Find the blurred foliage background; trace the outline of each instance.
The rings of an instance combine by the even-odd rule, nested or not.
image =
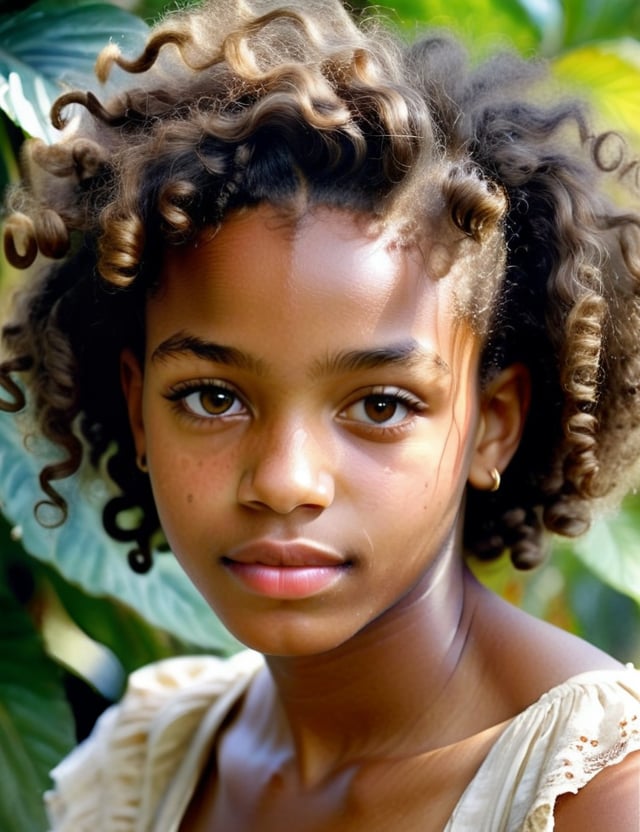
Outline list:
[[[51,767],[88,731],[103,708],[121,694],[128,673],[146,662],[179,653],[204,651],[226,654],[238,649],[168,555],[158,557],[151,574],[139,577],[128,570],[125,551],[101,532],[100,507],[108,486],[88,474],[64,486],[72,514],[63,528],[48,529],[38,525],[33,516],[38,471],[51,450],[30,437],[28,454],[16,419],[0,413],[0,748],[0,828],[9,832],[39,832],[47,828],[41,801]],[[377,6],[411,37],[428,24],[458,31],[475,59],[500,46],[548,58],[558,81],[592,101],[597,120],[624,133],[640,153],[640,4],[635,0],[392,0]],[[166,0],[95,3],[91,0],[39,0],[35,3],[0,0],[0,184],[3,189],[18,177],[20,147],[26,136],[54,139],[47,117],[52,102],[66,85],[96,86],[92,71],[96,54],[111,39],[126,53],[137,52],[151,23],[166,7]],[[531,575],[516,575],[506,563],[473,566],[482,579],[514,603],[590,640],[622,660],[640,662],[640,497],[631,493],[619,514],[601,519],[586,537],[573,543],[555,541],[549,562]],[[22,278],[0,262],[0,292],[4,299]],[[368,6],[365,1],[352,3],[355,12]]]

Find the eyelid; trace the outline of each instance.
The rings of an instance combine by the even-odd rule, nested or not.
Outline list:
[[[164,394],[165,398],[171,401],[176,401],[190,393],[213,388],[219,388],[227,390],[241,398],[241,395],[235,387],[227,382],[220,379],[212,378],[202,378],[177,382],[171,386],[166,394]]]
[[[377,396],[384,397],[395,398],[416,411],[423,411],[428,409],[428,405],[422,398],[403,387],[380,384],[358,390],[349,397],[349,401],[341,408],[343,410],[352,405],[368,397],[373,397]]]
[[[195,412],[185,401],[190,395],[213,390],[223,390],[233,396],[242,407],[244,412],[248,412],[248,407],[242,394],[232,385],[222,380],[212,378],[210,379],[196,379],[179,382],[171,386],[169,390],[164,396],[167,400],[176,404],[182,414],[201,422],[211,422],[243,415],[236,412],[225,412],[218,414],[213,413],[205,415]]]
[[[368,389],[357,391],[346,405],[342,407],[339,414],[346,423],[363,431],[379,436],[386,435],[390,436],[394,433],[405,431],[413,422],[413,417],[423,414],[428,410],[428,405],[421,399],[403,388],[389,385],[377,385]],[[348,411],[371,398],[376,397],[394,399],[407,410],[406,415],[397,422],[391,423],[370,421],[347,416]]]

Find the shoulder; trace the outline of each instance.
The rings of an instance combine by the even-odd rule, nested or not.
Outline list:
[[[537,618],[514,606],[481,586],[479,593],[479,601],[482,614],[483,628],[480,636],[482,652],[487,666],[491,668],[493,685],[503,696],[513,714],[519,713],[536,701],[546,692],[570,679],[591,671],[615,671],[624,669],[622,664],[592,645],[576,636]]]
[[[511,720],[491,749],[456,808],[450,829],[478,828],[484,820],[494,828],[516,829],[531,832],[573,832],[586,829],[602,832],[614,829],[626,832],[640,828],[637,823],[640,743],[640,671],[618,666],[611,669],[584,672],[555,685]],[[607,814],[608,800],[615,790],[620,823],[613,823]],[[557,810],[559,823],[554,827]]]
[[[640,672],[631,668],[584,673],[552,689],[518,719],[513,737],[527,750],[527,780],[534,785],[531,794],[522,793],[522,799],[529,804],[525,829],[570,832],[587,828],[596,832],[612,829],[629,832],[639,829],[640,808]],[[617,802],[612,815],[614,795]]]
[[[182,657],[155,663],[132,673],[122,702],[107,711],[98,722],[91,736],[64,760],[52,773],[54,788],[45,796],[53,831],[58,832],[82,832],[99,828],[105,832],[113,827],[110,819],[127,807],[127,812],[152,809],[162,795],[206,717],[209,731],[213,733],[263,663],[256,653],[245,651],[227,660],[208,657]]]
[[[555,823],[554,828],[555,832],[582,832],[587,829],[591,832],[607,832],[614,829],[618,832],[637,832],[640,828],[640,750],[636,750],[620,762],[603,770],[575,795],[569,794],[561,795],[557,801],[554,813]]]

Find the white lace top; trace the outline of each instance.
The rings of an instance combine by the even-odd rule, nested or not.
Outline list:
[[[261,655],[246,650],[227,661],[204,657],[168,659],[133,673],[125,699],[101,717],[92,736],[53,771],[55,787],[46,797],[52,832],[177,832],[225,715],[242,695],[263,663]],[[445,828],[447,832],[545,832],[554,829],[553,809],[556,798],[563,793],[576,792],[600,771],[640,749],[640,671],[631,670],[589,672],[573,678],[544,694],[538,701],[509,722],[463,794]]]

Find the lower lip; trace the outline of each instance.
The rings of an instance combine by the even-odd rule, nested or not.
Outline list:
[[[345,566],[289,567],[239,563],[235,561],[226,560],[225,565],[238,582],[254,594],[282,600],[298,600],[313,596],[331,587],[344,574]]]

